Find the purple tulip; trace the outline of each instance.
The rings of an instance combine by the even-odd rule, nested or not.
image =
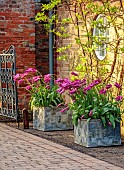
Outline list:
[[[29,74],[26,72],[20,75],[21,77],[22,78],[23,78]]]
[[[61,90],[60,94],[64,93],[65,91],[65,89]]]
[[[70,83],[66,82],[67,83],[63,82],[61,85],[61,87],[65,88],[67,91],[68,87],[69,89]]]
[[[86,85],[86,82],[82,81],[81,83],[83,86]]]
[[[31,88],[31,86],[29,85],[25,87],[27,89],[25,90],[30,90]]]
[[[65,89],[64,89],[60,87],[61,88],[57,89],[57,92],[61,94],[65,92]]]
[[[48,75],[44,75],[44,81],[45,83],[49,83],[51,79],[51,74],[46,74]]]
[[[118,101],[119,101],[123,99],[123,96],[118,96],[115,98],[117,102]]]
[[[66,79],[63,79],[63,82],[67,83],[71,83],[69,79],[68,78],[64,78]]]
[[[36,76],[32,78],[33,82],[36,82],[41,79],[40,76]]]
[[[111,84],[107,84],[106,87],[106,89],[108,89],[112,87],[112,85]]]
[[[93,113],[92,110],[90,110],[89,115],[90,116],[92,116]]]
[[[54,81],[57,83],[62,83],[64,80],[60,78],[59,77],[58,79]]]
[[[24,72],[35,72],[33,73],[37,72],[37,70],[33,68],[29,68]]]
[[[71,85],[72,83],[72,85],[79,84],[83,81],[80,80],[74,80],[76,81],[72,81]]]
[[[76,93],[77,91],[78,90],[74,89],[68,92],[70,93],[68,94],[72,95]]]
[[[91,87],[91,88],[95,86],[95,85],[96,84],[92,83],[88,85]]]
[[[89,85],[85,87],[84,90],[85,91],[89,91],[92,87]]]
[[[60,111],[62,113],[70,109],[68,108],[70,107],[67,107],[63,109]]]
[[[108,125],[112,126],[112,123],[110,122],[108,122]]]
[[[101,83],[101,80],[99,79],[97,79],[92,82],[94,85],[100,84],[98,83]]]
[[[119,83],[115,82],[114,86],[118,87],[116,88],[121,88],[121,85]]]
[[[18,84],[22,83],[23,81],[23,79],[19,79],[21,80],[18,80]]]
[[[60,93],[63,89],[61,86],[58,90],[57,88],[57,92]]]
[[[61,103],[57,105],[57,108],[64,105],[62,104],[64,103]]]
[[[15,81],[20,78],[20,74],[15,74],[17,75],[13,76],[14,77],[14,81]]]
[[[50,86],[48,85],[47,84],[46,89],[50,89]]]
[[[85,116],[83,115],[79,118],[83,119]]]
[[[107,91],[107,90],[103,88],[104,89],[101,89],[99,93],[101,94],[105,94]]]
[[[76,80],[72,82],[71,81],[71,86],[74,87],[78,88],[81,87],[82,87],[82,86],[84,82],[85,81],[80,80]]]
[[[77,76],[78,76],[78,74],[74,72],[71,72],[72,75]]]

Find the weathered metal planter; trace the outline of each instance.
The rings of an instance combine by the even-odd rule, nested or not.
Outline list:
[[[74,127],[74,133],[75,139],[74,139],[77,144],[87,147],[93,147],[104,146],[121,145],[121,140],[120,127],[120,123],[117,123],[116,127],[114,129],[113,127],[109,125],[105,127],[103,125],[100,119],[94,119],[89,122],[88,123],[86,119],[81,119],[83,120],[78,120],[78,125]]]
[[[67,113],[68,112],[62,113],[59,111],[63,108],[59,108],[43,107],[39,107],[41,108],[34,107],[33,110],[33,128],[36,129],[44,131],[48,131],[61,130],[66,130],[73,129],[72,118],[72,113],[71,111]]]

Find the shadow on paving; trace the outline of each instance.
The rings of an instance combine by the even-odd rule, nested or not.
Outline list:
[[[32,122],[30,122],[29,127],[29,129],[25,129],[24,130],[23,125],[21,122],[19,129],[29,133],[40,137],[54,142],[65,146],[75,150],[89,155],[98,159],[103,160],[117,166],[124,168],[124,142],[122,139],[122,145],[120,146],[103,147],[93,148],[88,148],[78,145],[74,143],[74,137],[73,130],[63,131],[59,131],[45,132],[38,130],[33,129],[32,124]],[[18,128],[17,123],[15,122],[3,122],[10,126],[16,128]]]

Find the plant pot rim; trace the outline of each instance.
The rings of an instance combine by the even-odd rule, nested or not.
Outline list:
[[[54,106],[50,107],[52,106],[33,106],[33,108],[45,108],[58,109],[65,107],[63,106],[58,106],[60,107]]]
[[[85,120],[85,121],[89,119],[83,119],[85,118],[81,119],[80,118],[77,120],[81,120],[81,121]],[[98,119],[91,119],[89,122],[93,120],[102,120],[100,118]]]
[[[81,118],[77,119],[81,121],[85,120],[85,121],[89,119],[82,118],[84,119],[79,119]],[[93,120],[102,120],[100,118],[98,119],[91,119],[89,122]],[[121,116],[119,119],[121,120]]]

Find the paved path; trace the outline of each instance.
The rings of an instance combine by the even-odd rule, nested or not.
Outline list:
[[[14,128],[7,126],[3,124],[0,124],[0,170],[124,170],[121,168],[113,165],[100,160],[94,158],[82,153],[75,151],[71,149],[41,138]]]

